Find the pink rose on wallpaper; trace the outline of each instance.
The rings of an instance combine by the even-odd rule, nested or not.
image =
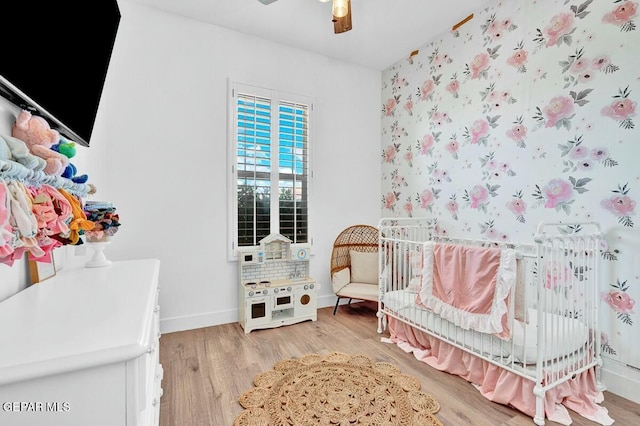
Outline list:
[[[421,96],[421,100],[425,100],[434,92],[435,88],[435,84],[433,80],[429,79],[424,82],[420,89]]]
[[[397,140],[404,136],[408,136],[408,132],[403,128],[399,126],[396,121],[392,127],[391,130],[392,140]]]
[[[405,178],[397,174],[395,174],[392,179],[392,183],[394,187],[407,186],[407,184]]]
[[[517,215],[523,215],[526,211],[526,204],[523,199],[518,198],[514,198],[514,199],[507,203],[506,206],[510,211]]]
[[[408,83],[405,78],[401,77],[396,77],[393,81],[393,89],[397,91],[398,90],[407,85],[408,85]]]
[[[614,195],[607,199],[601,201],[601,206],[618,217],[618,222],[624,226],[633,227],[634,224],[630,216],[634,214],[634,210],[636,202],[626,194],[631,190],[627,182],[623,185],[618,185],[617,189],[613,190]]]
[[[457,153],[459,149],[459,145],[457,141],[456,140],[452,140],[446,145],[446,149],[447,151],[455,156]]]
[[[636,202],[626,195],[615,195],[607,199],[601,201],[601,206],[617,216],[628,216],[634,214],[634,210]]]
[[[456,97],[460,88],[460,84],[458,80],[455,79],[450,81],[447,85],[445,89],[449,92],[453,94]]]
[[[521,49],[519,49],[514,51],[514,52],[507,60],[507,64],[519,69],[525,65],[527,61],[528,57],[528,51]]]
[[[499,239],[498,238],[498,233],[494,228],[490,228],[485,231],[485,237],[491,240]]]
[[[595,77],[593,73],[590,71],[586,71],[580,74],[579,74],[577,78],[578,82],[583,83],[587,83],[591,81]]]
[[[395,110],[395,109],[397,105],[397,100],[393,97],[388,99],[385,105],[385,115],[387,116],[391,116]]]
[[[450,200],[452,201],[447,202],[445,206],[445,207],[452,215],[456,215],[458,211],[458,203],[454,200]]]
[[[590,61],[583,57],[574,61],[571,65],[569,71],[575,74],[578,74],[588,70],[588,69],[590,65]]]
[[[545,127],[553,127],[557,125],[559,121],[570,117],[574,110],[574,102],[572,98],[567,96],[558,96],[553,98],[547,106],[543,108],[543,113],[547,120]]]
[[[407,201],[404,205],[404,209],[407,213],[410,218],[412,216],[413,208],[413,204],[409,201]]]
[[[573,25],[574,13],[565,12],[554,16],[551,20],[550,24],[544,29],[544,33],[548,38],[546,46],[549,47],[557,44],[560,38],[565,35],[571,32]]]
[[[409,98],[405,104],[404,103],[404,108],[408,113],[411,116],[413,113],[413,101],[410,99]]]
[[[489,133],[489,123],[484,119],[477,119],[473,124],[470,129],[471,141],[472,144],[477,144],[480,139],[487,136]]]
[[[608,66],[610,63],[610,59],[608,55],[603,55],[596,58],[592,61],[591,67],[596,70],[601,70]]]
[[[589,153],[588,149],[581,145],[576,145],[571,149],[569,153],[569,157],[574,160],[581,159],[587,157]]]
[[[625,1],[618,4],[614,9],[614,10],[604,15],[602,22],[609,23],[620,26],[626,24],[634,18],[636,17],[637,11],[637,3],[632,1]]]
[[[624,314],[635,313],[633,309],[635,302],[627,293],[619,291],[611,290],[607,293],[603,293],[600,298],[609,305],[612,309],[616,311]]]
[[[572,185],[568,182],[561,179],[553,179],[543,188],[543,192],[545,196],[546,200],[545,207],[550,208],[554,208],[560,203],[566,202],[572,199],[573,193],[573,189]]]
[[[388,209],[393,209],[395,205],[396,199],[396,197],[394,193],[392,192],[388,192],[385,197],[385,208]]]
[[[510,129],[506,132],[506,135],[510,138],[516,142],[521,142],[526,137],[527,133],[527,128],[522,124],[516,124]]]
[[[392,144],[392,145],[387,146],[385,150],[385,162],[390,163],[394,161],[396,154],[396,146]]]
[[[431,173],[434,179],[434,182],[439,184],[444,182],[447,181],[451,181],[446,170],[438,169],[434,169]]]
[[[432,69],[435,71],[441,71],[444,66],[445,65],[450,63],[453,61],[448,53],[443,53],[445,54],[438,54],[434,57]]]
[[[489,192],[488,192],[487,188],[481,185],[477,185],[470,191],[471,208],[478,208],[479,204],[481,204],[487,200],[489,196]]]
[[[604,147],[599,147],[591,150],[590,157],[592,160],[597,161],[601,161],[607,158],[608,158],[608,152],[606,148]]]
[[[434,139],[432,135],[433,134],[426,134],[422,139],[420,142],[420,146],[421,154],[425,155],[430,152],[434,145]]]
[[[601,114],[616,120],[621,121],[625,120],[631,117],[636,115],[635,109],[636,107],[636,102],[634,102],[630,99],[626,98],[620,98],[611,103],[609,106],[605,107],[601,110]]]
[[[489,68],[490,57],[488,53],[484,53],[477,54],[472,61],[470,66],[472,75],[472,79],[478,78],[481,73]]]
[[[494,34],[500,32],[502,28],[500,24],[494,20],[487,28],[487,32],[491,33],[489,34]]]
[[[439,112],[439,111],[432,114],[431,120],[436,126],[440,126],[447,122],[451,121],[450,120],[447,113]]]
[[[407,151],[404,155],[404,158],[406,162],[410,164],[408,165],[412,165],[413,158],[413,154],[411,151]]]
[[[432,204],[434,200],[434,195],[432,191],[427,189],[424,189],[420,195],[420,205],[422,209],[426,208]]]

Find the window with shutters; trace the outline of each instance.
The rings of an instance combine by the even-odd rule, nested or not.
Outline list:
[[[232,83],[231,88],[231,99],[230,124],[232,128],[230,146],[230,159],[232,175],[230,193],[232,197],[230,214],[233,223],[231,239],[232,253],[239,247],[257,246],[260,240],[272,233],[279,233],[290,239],[293,244],[310,242],[308,214],[310,171],[309,163],[310,143],[310,120],[312,105],[310,98],[242,84]]]

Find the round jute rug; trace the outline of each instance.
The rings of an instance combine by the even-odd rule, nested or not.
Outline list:
[[[333,352],[327,355],[309,354],[299,358],[280,361],[271,370],[258,374],[254,380],[254,388],[242,394],[238,401],[245,410],[236,417],[234,426],[264,426],[353,425],[390,426],[394,425],[413,426],[443,426],[435,416],[440,407],[438,402],[430,395],[420,390],[420,383],[416,378],[402,373],[397,366],[386,362],[373,362],[367,355],[351,355],[339,352]]]

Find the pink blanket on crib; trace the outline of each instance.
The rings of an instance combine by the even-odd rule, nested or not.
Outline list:
[[[462,328],[493,334],[503,339],[509,339],[511,334],[508,322],[510,292],[516,283],[516,250],[480,247],[428,242],[423,248],[423,264],[421,288],[416,298],[417,304],[430,310]]]

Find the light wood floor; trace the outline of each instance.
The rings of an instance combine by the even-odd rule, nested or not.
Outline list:
[[[352,354],[366,354],[375,361],[393,362],[404,372],[420,379],[422,390],[434,395],[442,406],[437,416],[444,425],[479,426],[493,426],[502,425],[515,426],[534,425],[532,419],[511,408],[488,401],[470,384],[459,377],[435,370],[393,345],[380,342],[382,336],[388,337],[388,333],[378,334],[374,305],[365,302],[340,307],[336,316],[331,315],[333,308],[318,309],[318,319],[280,328],[253,331],[246,335],[240,325],[235,323],[187,331],[165,334],[160,338],[160,359],[165,372],[162,384],[164,395],[161,400],[160,426],[232,426],[235,418],[242,410],[237,401],[240,395],[253,387],[253,377],[263,371],[270,370],[277,361],[313,353],[325,354],[336,351]],[[640,405],[605,391],[605,400],[602,405],[608,409],[611,417],[616,420],[614,426],[640,425]],[[573,426],[595,425],[572,411]],[[557,425],[547,420],[546,425]]]

